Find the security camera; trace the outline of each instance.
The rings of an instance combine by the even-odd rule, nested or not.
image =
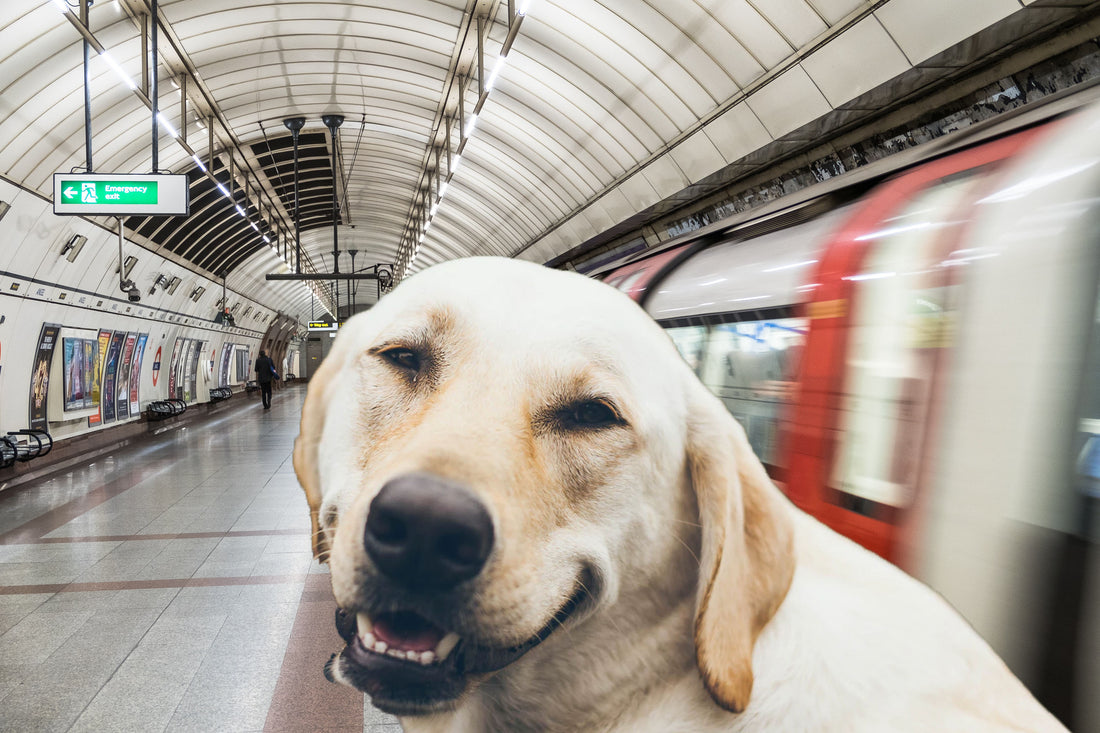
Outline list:
[[[141,296],[140,291],[136,288],[132,289],[127,292],[129,302],[138,302],[141,300]]]

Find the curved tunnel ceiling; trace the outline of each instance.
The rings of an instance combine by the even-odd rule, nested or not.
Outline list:
[[[484,254],[519,256],[544,262],[940,53],[955,43],[1028,6],[1024,0],[968,0],[963,11],[953,0],[519,0],[518,7],[498,0],[310,0],[257,3],[240,0],[160,0],[160,168],[192,177],[192,215],[188,220],[130,219],[132,237],[212,275],[227,270],[230,286],[299,319],[310,311],[314,292],[299,282],[266,282],[263,275],[294,267],[291,137],[282,120],[299,115],[307,119],[300,138],[303,270],[332,270],[334,184],[338,191],[341,271],[352,268],[347,250],[357,250],[356,269],[386,262],[399,277],[445,259]],[[0,175],[48,197],[53,173],[84,165],[81,28],[76,9],[59,0],[8,0],[0,11]],[[91,53],[93,161],[97,172],[145,172],[151,170],[151,116],[142,96],[142,18],[150,11],[147,0],[98,0],[89,11],[88,33],[139,87],[132,91],[99,53]],[[341,114],[335,177],[325,114]],[[376,299],[374,282],[357,288],[360,307]],[[180,120],[182,90],[186,90],[186,123]],[[172,135],[185,129],[186,146]]]

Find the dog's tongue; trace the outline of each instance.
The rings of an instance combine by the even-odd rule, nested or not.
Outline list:
[[[414,651],[421,652],[435,649],[446,633],[415,613],[403,611],[390,614],[383,614],[373,620],[373,633],[376,638],[386,643],[388,647],[406,651]]]

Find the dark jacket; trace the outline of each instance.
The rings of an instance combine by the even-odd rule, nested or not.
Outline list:
[[[262,355],[257,358],[255,365],[255,369],[258,382],[272,382],[276,377],[274,363],[272,359],[266,355]]]

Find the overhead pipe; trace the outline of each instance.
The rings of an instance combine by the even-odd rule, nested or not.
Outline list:
[[[285,118],[282,123],[292,133],[293,145],[294,191],[295,256],[295,272],[300,274],[301,270],[300,216],[299,181],[299,132],[305,125],[305,117]]]
[[[151,0],[151,26],[150,30],[152,63],[150,74],[150,98],[152,105],[152,173],[157,173],[159,168],[159,126],[158,59],[158,29],[159,25],[158,0]]]
[[[333,273],[339,275],[338,222],[339,212],[338,189],[337,150],[337,130],[345,120],[342,115],[329,114],[322,116],[322,122],[330,130],[332,145],[333,203],[333,252],[334,260]],[[337,313],[333,314],[339,323],[339,279],[335,279],[334,284],[334,301]]]
[[[90,45],[88,40],[85,36],[82,40],[83,50],[83,60],[85,124],[86,169],[88,173],[94,173],[92,151],[91,110],[91,99],[89,79],[89,65]],[[81,0],[80,7],[81,22],[87,27],[90,0]]]

